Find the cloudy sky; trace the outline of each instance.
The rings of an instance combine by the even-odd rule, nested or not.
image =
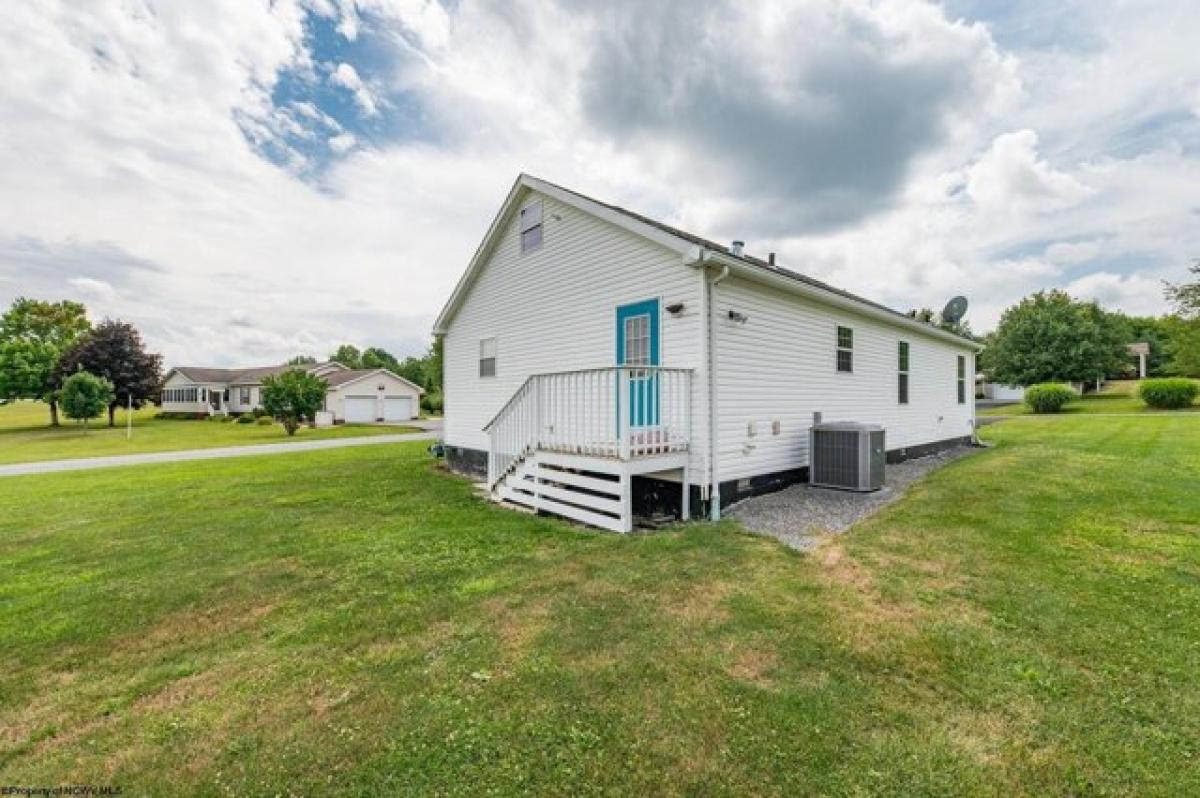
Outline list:
[[[1181,277],[1200,247],[1200,7],[1171,0],[1012,0],[782,0],[752,4],[735,0],[442,0],[16,0],[0,23],[0,304],[20,295],[82,300],[93,314],[134,321],[169,363],[259,364],[301,353],[325,355],[341,340],[414,354],[518,172],[528,172],[722,240],[744,238],[751,253],[779,252],[781,263],[904,310],[968,294],[975,329],[992,328],[1002,309],[1030,291],[1053,286],[1138,314],[1163,311],[1160,279]]]

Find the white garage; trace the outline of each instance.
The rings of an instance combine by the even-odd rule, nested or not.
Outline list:
[[[389,396],[384,399],[383,420],[388,421],[399,421],[410,420],[417,417],[414,398],[406,396]]]
[[[359,396],[349,395],[344,398],[344,421],[351,423],[370,423],[377,420],[376,409],[379,401],[373,396]]]
[[[420,398],[423,393],[420,387],[385,369],[368,370],[346,370],[323,375],[329,386],[326,399],[325,409],[333,413],[335,422],[356,423],[373,423],[382,420],[388,422],[401,422],[417,418],[419,414]]]

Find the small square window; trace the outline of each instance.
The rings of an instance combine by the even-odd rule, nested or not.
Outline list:
[[[490,338],[480,340],[479,377],[496,377],[496,372],[497,348],[496,338]]]

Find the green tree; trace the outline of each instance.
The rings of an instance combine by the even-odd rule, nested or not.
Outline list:
[[[1165,294],[1176,310],[1176,314],[1167,318],[1164,324],[1170,338],[1166,346],[1169,356],[1168,371],[1173,374],[1189,376],[1200,376],[1200,278],[1191,283],[1172,284],[1166,283]],[[1191,274],[1200,277],[1200,260],[1189,269]]]
[[[401,365],[397,358],[382,348],[376,347],[369,347],[362,352],[359,362],[360,368],[369,369],[386,369],[395,373],[399,373]]]
[[[286,365],[293,366],[299,366],[316,364],[317,362],[316,358],[310,355],[298,355],[293,357],[286,362]]]
[[[422,385],[431,393],[441,394],[443,386],[443,353],[444,349],[443,336],[435,336],[425,359],[425,376]]]
[[[84,371],[78,371],[67,378],[63,383],[61,390],[61,401],[64,414],[69,418],[82,421],[86,435],[89,420],[100,416],[113,400],[114,387],[108,380]]]
[[[41,400],[48,403],[52,426],[58,426],[58,407],[55,376],[55,368],[60,358],[90,326],[84,306],[77,302],[63,301],[53,303],[19,297],[0,319],[0,398]]]
[[[1166,283],[1165,290],[1166,297],[1173,305],[1180,316],[1190,319],[1200,318],[1200,260],[1198,260],[1189,268],[1189,272],[1198,278],[1194,281],[1177,284]]]
[[[964,319],[954,322],[943,321],[940,314],[929,308],[921,308],[919,309],[911,309],[906,313],[909,317],[973,340],[979,340],[972,330],[969,323]]]
[[[990,380],[1006,384],[1027,385],[1049,382],[1086,382],[1121,371],[1128,361],[1125,334],[1115,320],[1094,302],[1087,303],[1074,300],[1063,291],[1037,292],[1005,311],[981,362]]]
[[[1149,345],[1150,354],[1147,359],[1147,376],[1154,377],[1167,375],[1169,366],[1171,330],[1166,318],[1143,316],[1127,316],[1121,313],[1113,313],[1114,323],[1119,325],[1127,343],[1144,342]],[[1131,371],[1136,368],[1136,358],[1129,355],[1125,371]]]
[[[162,381],[162,356],[146,352],[140,333],[133,325],[122,321],[106,319],[82,337],[59,360],[56,372],[61,382],[80,370],[106,378],[114,386],[114,394],[108,408],[108,426],[115,426],[115,409],[129,405],[137,409],[159,398]]]
[[[344,366],[351,369],[357,369],[362,368],[362,354],[358,348],[349,344],[342,344],[334,353],[329,356],[330,361],[339,363]]]
[[[315,417],[316,412],[322,409],[328,387],[326,381],[301,369],[291,369],[278,375],[265,377],[261,389],[263,408],[271,415],[280,420],[289,436],[293,435],[305,420],[312,421]]]
[[[1200,319],[1189,319],[1177,315],[1168,317],[1163,321],[1168,335],[1166,347],[1167,362],[1166,373],[1182,376],[1200,377]]]

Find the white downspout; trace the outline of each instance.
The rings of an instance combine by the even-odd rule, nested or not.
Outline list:
[[[730,268],[727,264],[722,266],[722,270],[712,281],[706,294],[707,304],[705,309],[706,321],[706,334],[708,342],[708,360],[706,367],[708,386],[710,482],[709,498],[710,502],[710,520],[716,522],[721,520],[719,485],[718,419],[717,376],[718,359],[714,323],[714,313],[716,286],[730,274]],[[707,279],[707,269],[704,273]]]

